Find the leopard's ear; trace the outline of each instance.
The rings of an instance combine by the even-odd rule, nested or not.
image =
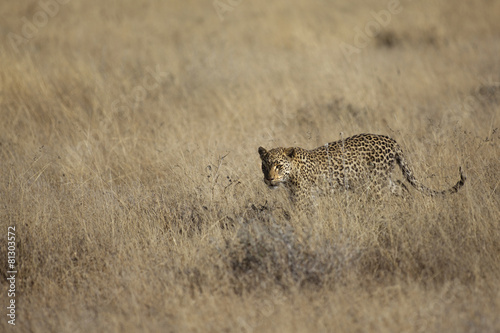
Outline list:
[[[285,148],[284,151],[285,155],[290,158],[293,158],[295,155],[295,148],[293,147],[288,147],[290,148]]]
[[[259,147],[258,150],[259,154],[262,160],[264,158],[267,153],[266,149],[262,147]]]

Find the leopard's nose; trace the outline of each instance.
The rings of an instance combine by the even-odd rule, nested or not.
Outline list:
[[[269,178],[264,178],[264,182],[268,185],[272,185],[273,179]]]

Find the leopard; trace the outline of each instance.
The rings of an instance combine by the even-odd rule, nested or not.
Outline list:
[[[265,184],[272,188],[276,188],[283,184],[288,190],[291,198],[300,208],[308,204],[309,199],[314,198],[318,192],[363,191],[379,197],[385,192],[406,198],[411,195],[405,183],[399,180],[394,180],[393,174],[396,164],[402,170],[403,178],[417,190],[422,193],[431,197],[448,195],[457,192],[465,183],[466,177],[461,166],[459,168],[460,180],[453,186],[445,190],[434,190],[422,184],[415,176],[399,144],[389,136],[376,134],[360,134],[326,144],[311,150],[307,150],[299,147],[280,147],[267,150],[262,147],[257,148],[261,161]]]

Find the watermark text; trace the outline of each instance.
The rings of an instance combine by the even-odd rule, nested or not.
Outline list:
[[[15,226],[9,226],[7,234],[7,259],[8,267],[7,272],[8,292],[7,290],[8,302],[7,311],[8,323],[15,326],[16,316],[16,276],[17,272],[16,265],[16,241]]]

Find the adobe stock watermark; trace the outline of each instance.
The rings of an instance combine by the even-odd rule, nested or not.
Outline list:
[[[60,10],[60,6],[68,3],[72,0],[40,0],[38,3],[38,8],[30,19],[25,16],[21,18],[23,24],[21,28],[21,35],[10,31],[7,36],[10,43],[15,52],[19,52],[19,47],[25,45],[35,38],[39,33],[39,31],[47,25],[50,19],[56,16]]]
[[[8,319],[8,324],[15,326],[16,324],[16,276],[17,272],[16,237],[16,226],[9,226],[7,232],[7,245],[6,252],[8,261],[7,270],[7,278],[6,278],[9,288],[7,292],[8,299],[7,314]]]
[[[274,291],[268,299],[258,302],[255,306],[258,310],[258,314],[264,318],[268,318],[272,316],[277,312],[277,308],[284,304],[289,303],[288,298],[279,291]],[[236,318],[237,320],[237,330],[241,332],[245,332],[249,333],[256,332],[262,330],[261,324],[258,322],[240,316]]]
[[[459,102],[454,104],[448,108],[451,112],[457,111],[462,112],[472,112],[477,110],[479,100],[478,97],[489,98],[497,94],[500,95],[500,81],[496,81],[491,75],[487,77],[480,77],[477,79],[480,85],[473,92],[469,94],[465,97]]]
[[[146,67],[147,75],[144,76],[141,83],[137,85],[131,90],[129,94],[123,94],[112,102],[111,107],[114,112],[124,111],[127,112],[134,110],[136,106],[147,98],[148,94],[155,90],[160,88],[165,83],[173,80],[173,76],[171,73],[160,70],[159,66],[158,64],[154,70],[150,67]]]
[[[213,2],[213,6],[220,20],[220,21],[224,21],[226,14],[231,12],[238,6],[239,6],[242,1],[243,0],[214,0]]]
[[[386,10],[385,8],[377,12],[373,11],[370,13],[373,18],[364,25],[363,29],[357,26],[353,29],[355,33],[352,44],[341,42],[339,46],[346,60],[350,63],[352,56],[361,52],[361,50],[368,46],[370,41],[382,32],[382,29],[390,24],[394,15],[401,13],[403,9],[400,0],[389,0]]]

